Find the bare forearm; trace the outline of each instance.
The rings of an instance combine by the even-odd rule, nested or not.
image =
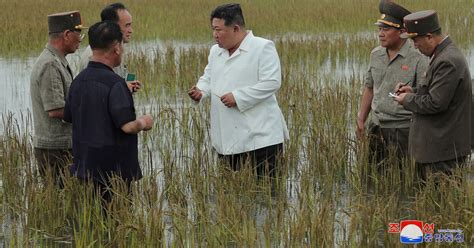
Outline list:
[[[122,126],[122,129],[125,133],[130,134],[136,134],[145,129],[145,124],[141,120],[140,118],[133,121],[129,122]]]
[[[62,109],[56,109],[48,111],[48,115],[50,118],[63,119],[64,115],[64,108],[60,108]]]
[[[149,115],[143,115],[136,119],[136,120],[129,122],[125,124],[121,127],[122,131],[123,131],[128,134],[136,134],[144,130],[146,131],[151,129],[153,125],[153,120],[151,116]]]

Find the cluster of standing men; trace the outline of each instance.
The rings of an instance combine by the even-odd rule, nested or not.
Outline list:
[[[102,21],[91,26],[89,30],[89,46],[85,53],[87,67],[73,79],[73,72],[64,56],[76,52],[83,37],[82,31],[84,27],[79,12],[75,11],[53,14],[48,16],[49,42],[32,69],[31,81],[31,93],[34,123],[34,142],[35,154],[41,175],[48,181],[50,177],[57,186],[63,186],[63,174],[67,171],[69,162],[74,161],[70,171],[81,180],[92,180],[101,192],[104,200],[110,200],[110,191],[106,190],[111,176],[118,175],[128,183],[143,177],[138,162],[137,132],[150,130],[154,124],[151,115],[144,115],[136,118],[132,94],[140,88],[140,81],[125,82],[126,67],[122,61],[124,50],[123,44],[130,40],[132,32],[132,17],[123,4],[117,3],[105,7],[101,14]]]
[[[410,154],[414,159],[421,178],[425,179],[432,174],[440,172],[449,174],[455,168],[464,164],[471,151],[471,104],[472,98],[470,73],[466,59],[450,38],[442,33],[437,14],[434,10],[412,13],[393,1],[381,0],[379,8],[382,15],[376,23],[379,27],[379,38],[381,45],[372,51],[364,89],[357,119],[357,136],[362,138],[369,112],[373,109],[372,118],[368,123],[369,145],[374,155],[372,159],[377,163],[383,163],[390,152],[402,158]],[[412,38],[415,49],[407,39]]]
[[[71,172],[82,180],[92,180],[108,200],[110,196],[106,189],[109,176],[119,176],[129,183],[142,177],[138,160],[137,133],[152,129],[154,119],[149,115],[136,117],[132,93],[140,88],[140,81],[126,82],[127,66],[123,63],[124,43],[129,43],[132,32],[132,16],[123,4],[117,3],[105,7],[101,14],[102,21],[91,26],[88,32],[89,46],[83,54],[82,71],[74,78],[65,56],[76,51],[83,37],[81,33],[84,28],[78,11],[48,15],[49,42],[35,64],[31,77],[31,95],[33,108],[35,153],[42,176],[52,175],[57,185],[62,185],[61,178],[66,161],[73,160]],[[470,152],[471,90],[470,76],[466,60],[450,38],[442,34],[436,12],[424,11],[413,13],[388,0],[381,0],[380,5],[381,16],[377,21],[381,46],[372,51],[357,121],[357,137],[364,137],[367,123],[371,146],[376,161],[381,162],[393,150],[402,157],[412,155],[425,175],[428,170],[447,171],[465,161]],[[219,157],[234,170],[239,170],[243,164],[250,163],[259,176],[268,175],[272,178],[277,177],[279,156],[282,152],[284,141],[289,138],[286,123],[275,96],[281,85],[281,71],[279,57],[273,42],[253,35],[246,27],[242,11],[239,4],[226,4],[217,7],[210,15],[213,36],[217,44],[211,48],[204,73],[187,93],[196,104],[209,97],[211,104],[211,142]],[[371,110],[372,118],[367,122]]]
[[[48,146],[35,142],[34,149],[46,151],[35,154],[44,177],[51,173],[53,179],[61,185],[61,174],[71,157],[73,162],[70,172],[82,180],[91,180],[101,192],[104,200],[110,200],[110,193],[107,189],[110,176],[119,176],[128,183],[143,177],[138,162],[137,133],[151,129],[153,124],[152,116],[146,115],[136,118],[132,93],[139,89],[140,81],[125,82],[126,67],[122,61],[123,43],[130,41],[132,17],[124,5],[118,3],[107,6],[101,13],[102,21],[91,26],[88,32],[89,44],[81,57],[87,62],[80,63],[79,69],[85,67],[73,80],[73,73],[64,57],[77,49],[82,38],[81,32],[84,28],[78,11],[54,14],[47,17],[50,39],[44,53],[52,54],[41,64],[43,54],[35,65],[31,79],[35,132],[35,140],[45,138],[57,146]],[[210,19],[216,44],[211,50],[208,64],[197,85],[189,89],[189,96],[197,103],[206,98],[211,98],[211,136],[212,144],[219,156],[231,169],[238,170],[245,164],[251,164],[259,176],[269,175],[272,179],[277,176],[278,155],[282,153],[284,140],[288,138],[287,127],[275,95],[281,84],[281,71],[279,58],[273,42],[257,37],[245,29],[245,21],[239,4],[226,4],[218,7],[212,12]],[[75,37],[74,46],[65,52],[54,45],[53,38],[69,41],[70,36]],[[61,127],[62,132],[61,139],[57,139],[58,130],[50,130],[49,122]],[[47,106],[48,99],[59,99],[55,106]],[[67,77],[60,77],[56,67],[61,67]],[[61,112],[57,117],[45,116],[52,111]],[[61,157],[52,152],[59,149]]]

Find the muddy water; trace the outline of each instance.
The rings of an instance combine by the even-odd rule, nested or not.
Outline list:
[[[13,113],[17,117],[30,111],[31,103],[29,93],[29,84],[31,69],[37,57],[31,57],[22,59],[16,58],[8,59],[0,58],[0,114],[3,116],[9,112]],[[185,49],[191,47],[196,47],[203,48],[208,47],[212,44],[203,44],[181,43],[176,42],[167,44],[157,41],[155,42],[138,43],[130,46],[131,52],[144,52],[149,55],[151,59],[158,55],[157,51],[163,51],[168,47],[173,46],[176,50]],[[336,58],[328,58],[325,64],[325,68],[321,71],[326,74],[332,73],[335,77],[349,76],[353,73],[363,73],[367,66],[361,63],[353,65],[351,61],[337,61],[341,68],[331,72],[331,65]],[[466,51],[467,58],[471,72],[474,72],[474,47]],[[68,56],[69,61],[74,61],[78,57],[74,54]],[[0,133],[3,129],[2,124],[0,124]]]

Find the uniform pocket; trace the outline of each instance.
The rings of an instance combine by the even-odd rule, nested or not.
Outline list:
[[[380,84],[382,81],[384,74],[383,70],[380,68],[372,67],[371,70],[371,72],[374,84]]]

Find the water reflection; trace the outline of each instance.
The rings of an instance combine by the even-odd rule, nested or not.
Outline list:
[[[0,58],[0,74],[3,78],[0,81],[0,103],[0,112],[3,116],[8,110],[17,116],[22,112],[25,113],[30,109],[29,84],[31,69],[37,57],[31,57],[23,59],[17,58],[8,59]],[[337,57],[327,57],[318,73],[322,73],[323,76],[329,76],[338,78],[349,77],[356,75],[364,75],[367,65],[362,58],[358,61],[347,59],[342,60]],[[198,44],[182,42],[173,42],[165,43],[158,41],[131,44],[129,48],[132,54],[137,53],[146,54],[151,61],[157,56],[165,54],[166,49],[172,47],[176,50],[175,56],[180,56],[179,53],[191,48],[209,48],[211,44]],[[471,72],[474,72],[474,47],[467,52],[467,58]],[[68,56],[68,60],[73,64],[82,50],[76,53]],[[368,33],[362,33],[356,36],[363,37],[369,39],[375,38]],[[300,36],[300,39],[318,39],[314,36]],[[289,37],[284,36],[277,38],[289,39]],[[0,131],[4,129],[0,125]]]
[[[31,70],[36,58],[18,59],[15,58],[9,59],[0,58],[0,73],[2,80],[0,80],[0,88],[2,89],[0,95],[0,102],[2,103],[0,107],[0,113],[5,114],[8,110],[14,113],[18,113],[21,111],[25,112],[29,109],[31,104],[29,94],[29,82]]]

